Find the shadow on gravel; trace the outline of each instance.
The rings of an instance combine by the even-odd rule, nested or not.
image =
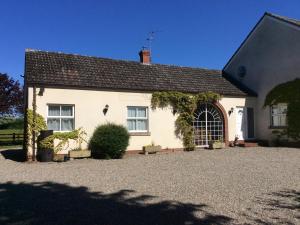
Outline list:
[[[43,183],[10,183],[0,184],[0,224],[28,224],[32,225],[39,224],[73,224],[94,224],[117,225],[123,224],[128,225],[162,225],[170,224],[174,225],[193,224],[230,224],[232,219],[225,216],[208,213],[205,209],[207,206],[203,204],[198,205],[169,201],[164,201],[156,203],[145,203],[144,201],[155,199],[155,197],[146,195],[134,196],[135,191],[129,190],[122,190],[118,192],[110,194],[106,194],[97,192],[89,192],[86,187],[72,187],[65,184],[47,182]],[[194,212],[200,212],[203,217],[195,217]]]
[[[299,224],[300,216],[300,192],[295,190],[286,189],[281,191],[269,193],[263,198],[257,198],[256,202],[263,211],[259,213],[255,212],[254,210],[248,209],[249,210],[247,215],[243,214],[247,219],[261,225],[277,224],[294,225]]]
[[[21,149],[8,149],[6,150],[0,150],[0,154],[2,154],[2,156],[6,159],[18,162],[24,162],[25,160],[25,152]]]
[[[271,193],[270,196],[273,196],[277,199],[270,199],[265,201],[265,203],[269,206],[277,208],[295,210],[300,210],[300,191],[286,189],[286,190]]]

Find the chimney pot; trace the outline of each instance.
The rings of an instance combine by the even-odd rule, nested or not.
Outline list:
[[[144,64],[150,64],[151,62],[151,55],[149,50],[145,49],[144,49],[140,51],[139,54],[140,58],[140,62]]]

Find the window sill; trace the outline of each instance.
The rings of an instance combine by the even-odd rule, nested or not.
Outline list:
[[[56,132],[62,133],[71,132],[75,130],[75,129],[71,130],[66,130],[62,131],[58,130],[53,130],[53,133],[58,133]]]
[[[269,129],[285,129],[288,127],[286,126],[269,126]]]
[[[129,132],[130,136],[151,136],[151,133],[149,132]]]

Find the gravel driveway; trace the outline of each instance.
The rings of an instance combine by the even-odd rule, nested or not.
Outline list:
[[[132,156],[121,160],[96,160],[90,159],[76,160],[63,163],[23,163],[0,159],[0,224],[98,224],[113,225],[122,224],[135,225],[144,224],[148,225],[179,224],[300,224],[300,149],[285,148],[237,148],[233,149],[212,151],[206,150],[166,154]]]

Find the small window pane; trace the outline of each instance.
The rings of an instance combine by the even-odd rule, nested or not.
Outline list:
[[[74,122],[73,124],[74,120],[72,119],[61,119],[61,130],[64,131],[69,131],[73,130],[73,126]]]
[[[280,125],[282,126],[286,126],[286,116],[284,115],[280,117]]]
[[[287,106],[285,105],[281,105],[279,108],[279,113],[284,114],[288,113],[287,112]]]
[[[136,130],[136,120],[127,120],[127,124],[128,130]]]
[[[73,112],[72,108],[74,107],[70,106],[62,106],[61,109],[61,116],[73,116]]]
[[[48,111],[49,109],[48,114],[50,116],[60,116],[60,106],[49,106]]]
[[[275,126],[284,126],[288,125],[286,123],[287,105],[285,104],[278,104],[280,105],[276,105],[272,106],[271,110],[272,114],[272,125]]]
[[[273,126],[280,126],[279,117],[280,116],[273,116]]]
[[[48,118],[47,122],[47,126],[49,130],[59,131],[60,129],[60,119],[56,118]]]
[[[272,115],[277,115],[278,114],[278,110],[277,106],[273,106],[272,109]]]
[[[135,107],[131,106],[127,108],[127,119],[128,117],[127,123],[127,127],[129,131],[147,131],[148,128],[147,107]]]
[[[69,131],[73,130],[75,126],[74,121],[74,106],[70,105],[48,105],[48,114],[47,123],[48,129],[56,131]],[[65,118],[65,117],[69,117],[70,118]]]
[[[136,108],[134,107],[128,107],[128,117],[136,117]]]
[[[137,117],[142,117],[146,118],[146,108],[137,108]]]
[[[137,120],[137,130],[142,130],[143,131],[147,130],[147,121],[145,120]]]

